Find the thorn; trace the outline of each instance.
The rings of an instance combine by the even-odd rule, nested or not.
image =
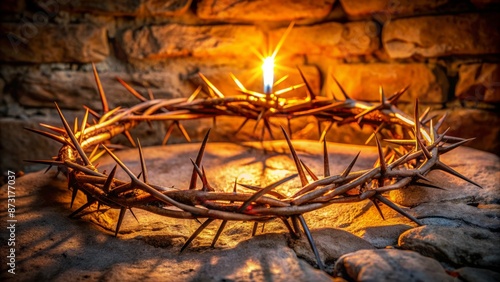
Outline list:
[[[351,170],[355,164],[361,152],[360,150],[348,166],[343,172],[341,175],[343,176],[341,177],[347,177],[349,174]]]
[[[299,67],[297,65],[297,68],[301,77],[305,84],[307,89],[308,99],[309,101],[313,101],[316,100],[316,96],[312,90],[311,86],[310,85],[307,81],[303,73]]]
[[[344,100],[351,100],[351,99],[347,94],[344,89],[334,76],[332,75],[333,80],[334,80],[338,87],[341,91],[342,94],[344,98]]]
[[[209,218],[205,220],[202,225],[198,227],[198,228],[188,239],[181,248],[180,253],[182,253],[190,244],[199,234],[204,229],[213,221],[215,220],[211,218]]]
[[[140,161],[141,165],[141,169],[144,183],[149,183],[147,167],[146,166],[145,159],[143,153],[142,146],[141,146],[139,138],[137,138],[137,142],[138,146]]]
[[[380,195],[381,194],[376,194],[374,197],[378,200],[394,210],[402,215],[407,218],[411,220],[420,226],[423,224],[414,217],[406,212],[398,206],[386,198]]]
[[[90,111],[86,110],[84,117],[82,121],[80,136],[79,141],[80,144],[83,140],[84,134],[85,136],[84,132],[87,124],[88,114],[89,116],[89,112]]]
[[[427,159],[431,159],[432,157],[431,153],[429,151],[426,146],[425,146],[420,138],[420,137],[417,136],[416,139],[418,144],[426,158]]]
[[[126,137],[133,147],[136,147],[136,144],[133,139],[129,131],[127,130],[126,129],[123,133]]]
[[[387,170],[387,164],[386,164],[384,155],[382,147],[378,138],[378,136],[375,136],[375,138],[377,146],[379,156],[379,160],[381,172],[382,175],[384,175]]]
[[[302,165],[305,169],[306,171],[311,177],[315,182],[316,180],[317,182],[318,178],[310,168],[301,160],[300,161]]]
[[[382,211],[377,202],[375,199],[370,199],[375,207],[376,207],[377,210],[382,219],[385,220],[385,218]]]
[[[74,218],[75,214],[76,215],[85,209],[90,206],[95,202],[96,202],[96,200],[92,198],[88,200],[88,202],[83,205],[79,208],[69,215],[69,218]]]
[[[311,248],[315,256],[319,269],[324,271],[326,269],[325,268],[322,262],[318,251],[312,236],[303,216],[301,215],[298,216],[298,217],[305,233]]]
[[[214,248],[216,243],[217,242],[225,227],[227,223],[227,220],[223,220],[213,240],[211,244],[211,248]]]
[[[123,219],[127,209],[126,207],[121,207],[120,210],[119,217],[117,223],[117,225],[115,229],[115,233],[114,236],[117,237],[117,235],[121,226]]]
[[[211,129],[209,129],[205,135],[197,155],[195,164],[199,167],[201,164],[208,139]],[[196,185],[197,177],[196,171],[196,167],[194,167],[192,173],[189,187],[190,191],[191,189],[195,189]]]
[[[435,164],[436,169],[438,169],[447,172],[472,184],[480,188],[482,188],[482,186],[480,185],[468,178],[459,173],[447,165],[438,160],[437,160]]]
[[[327,138],[323,139],[323,151],[324,159],[323,157],[324,171],[324,176],[325,178],[330,176],[330,169],[328,152],[326,139]]]
[[[101,100],[102,105],[103,113],[107,113],[109,111],[109,107],[106,96],[103,89],[96,67],[94,63],[92,63],[93,71],[96,83]]]
[[[254,237],[256,234],[256,232],[258,228],[258,222],[254,222],[253,225],[251,237]]]
[[[175,122],[172,122],[169,126],[163,139],[162,144],[163,145],[167,144],[169,138],[172,132],[175,125]]]
[[[181,132],[183,136],[186,140],[186,141],[190,143],[191,141],[191,139],[188,134],[184,127],[179,121],[175,121],[174,123],[176,124],[178,128]]]
[[[111,185],[112,184],[115,173],[116,173],[117,166],[115,163],[115,165],[110,173],[107,178],[104,185],[103,186],[103,190],[106,194],[109,193]]]
[[[302,186],[306,186],[308,183],[308,181],[301,165],[297,154],[294,148],[288,135],[284,129],[285,128],[281,127],[283,133],[285,137],[293,157],[296,167],[299,176],[301,181]]]
[[[239,212],[243,212],[251,203],[257,200],[264,195],[280,185],[289,181],[297,176],[297,174],[293,174],[269,185],[259,191],[255,193],[244,202],[238,209]]]
[[[60,143],[64,145],[71,145],[71,143],[67,141],[64,137],[56,135],[52,133],[30,128],[24,127],[24,129],[41,135],[47,137]]]

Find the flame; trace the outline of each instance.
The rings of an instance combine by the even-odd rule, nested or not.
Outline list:
[[[269,56],[264,59],[262,67],[263,73],[263,75],[264,93],[268,94],[272,93],[272,89],[274,81],[274,58],[273,56]]]

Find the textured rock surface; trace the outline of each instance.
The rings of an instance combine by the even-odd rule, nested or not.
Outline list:
[[[290,21],[304,19],[320,19],[326,17],[332,8],[333,4],[336,0],[307,1],[289,1],[281,0],[277,1],[255,0],[250,1],[248,0],[202,0],[197,2],[197,14],[201,19],[238,21]]]
[[[286,39],[285,43],[281,49],[283,54],[321,54],[327,57],[342,57],[352,55],[363,55],[370,54],[379,48],[379,40],[376,33],[377,29],[375,22],[367,21],[365,22],[357,22],[342,24],[334,22],[315,25],[313,26],[298,26],[294,27]],[[285,28],[273,30],[270,34],[270,41],[277,44],[284,33]]]
[[[455,89],[455,94],[458,98],[467,100],[488,102],[495,103],[500,103],[500,64],[483,63],[485,64],[473,64],[461,65],[459,69],[459,80]]]
[[[475,268],[469,267],[465,267],[459,269],[455,271],[458,275],[460,277],[461,281],[470,282],[478,281],[491,282],[500,281],[500,273],[485,269]]]
[[[24,272],[14,278],[22,281],[37,279],[63,281],[78,279],[107,281],[143,279],[153,281],[169,276],[179,280],[211,281],[230,280],[272,280],[276,281],[303,280],[323,281],[331,278],[314,269],[299,257],[313,260],[305,241],[290,241],[284,226],[278,220],[258,225],[257,234],[261,234],[261,227],[267,235],[250,238],[253,223],[229,222],[214,249],[208,248],[219,226],[219,220],[208,226],[183,254],[178,253],[185,241],[199,226],[198,222],[160,217],[142,210],[134,209],[138,222],[127,212],[117,239],[113,237],[118,212],[114,210],[98,213],[89,213],[78,219],[69,219],[66,215],[86,202],[85,196],[79,194],[72,209],[68,207],[72,197],[66,188],[66,180],[60,176],[55,180],[53,170],[44,175],[40,172],[28,174],[16,180],[16,206],[19,212],[15,215],[20,227],[16,235],[17,267]],[[331,266],[340,255],[360,249],[367,249],[376,244],[382,247],[393,245],[401,233],[415,225],[381,204],[386,220],[382,220],[369,201],[350,204],[336,204],[305,215],[325,263]],[[242,183],[263,186],[295,172],[285,141],[235,144],[209,142],[203,163],[207,172],[209,182],[218,190],[232,191],[235,177]],[[380,278],[405,277],[411,274],[426,278],[430,270],[441,277],[442,269],[437,261],[408,252],[393,250],[380,250],[377,261],[373,256],[362,255],[366,259],[351,261],[348,253],[337,267],[354,279],[358,269],[365,270],[358,275],[375,275]],[[152,183],[181,189],[187,187],[192,169],[189,159],[196,156],[200,144],[183,144],[144,148],[144,153]],[[354,170],[369,168],[377,157],[375,148],[363,146],[351,146],[329,143],[332,174],[341,172],[358,151],[362,151]],[[294,145],[303,161],[315,171],[322,171],[322,146],[316,142],[295,141]],[[124,163],[136,174],[140,171],[137,149],[116,152]],[[296,190],[300,180],[294,179],[277,190],[287,194]],[[108,156],[100,160],[100,170],[110,171],[114,163]],[[484,153],[461,147],[454,152],[459,156]],[[493,238],[491,242],[485,237],[477,237],[470,242],[479,240],[483,248],[496,243]],[[493,184],[498,178],[490,171],[484,171],[490,178],[482,178]],[[5,185],[0,191],[0,200],[6,201],[7,191]],[[478,214],[465,209],[460,209],[470,218]],[[127,179],[123,171],[118,170],[116,178]],[[476,261],[492,261],[487,254]],[[468,249],[467,252],[482,254],[483,250]],[[6,240],[8,234],[2,231],[0,239]],[[480,229],[470,234],[487,234]],[[43,158],[48,158],[58,150],[54,150]],[[390,271],[384,274],[374,268]],[[419,262],[420,267],[406,262]],[[456,168],[461,165],[453,162],[452,167]],[[0,216],[4,217],[6,212],[2,209]],[[461,194],[458,189],[450,193]],[[423,261],[428,268],[422,269]],[[449,241],[443,248],[449,248]],[[478,160],[471,157],[470,162]],[[6,251],[3,244],[1,252]]]
[[[193,0],[174,0],[160,1],[150,0],[128,1],[110,1],[89,0],[85,1],[67,1],[60,7],[64,10],[68,10],[74,12],[90,12],[99,13],[107,15],[120,16],[172,16],[181,14],[187,10],[192,1]],[[46,1],[38,0],[34,2],[40,3],[43,5]]]
[[[390,64],[339,64],[330,67],[326,83],[328,91],[340,99],[343,99],[342,93],[333,79],[334,76],[349,96],[355,99],[366,100],[379,101],[380,97],[379,92],[379,87],[382,86],[387,96],[396,92],[409,85],[408,91],[401,98],[402,101],[407,101],[414,102],[417,97],[421,102],[436,103],[445,102],[449,86],[444,72],[439,66],[413,63],[411,64],[402,64],[392,63]]]
[[[346,279],[357,281],[453,281],[452,277],[447,274],[442,266],[436,261],[430,258],[423,256],[416,252],[406,251],[391,249],[386,249],[382,250],[362,250],[342,256],[335,265],[334,272]]]
[[[182,56],[192,56],[197,57],[206,56],[237,57],[245,54],[254,55],[249,51],[256,46],[263,46],[264,38],[263,32],[254,26],[240,26],[234,25],[212,26],[191,26],[175,24],[168,24],[166,25],[156,25],[143,27],[136,29],[129,29],[124,31],[119,38],[119,48],[121,48],[129,59],[158,59]]]
[[[10,62],[44,63],[55,62],[72,62],[79,63],[98,62],[103,60],[108,56],[110,51],[106,35],[106,29],[90,24],[71,24],[63,26],[59,26],[54,24],[40,25],[35,25],[29,21],[23,24],[1,23],[0,28],[2,35],[0,38],[0,60]]]
[[[445,0],[436,1],[432,0],[416,1],[407,1],[409,0],[402,1],[380,0],[339,0],[348,15],[353,17],[364,16],[368,16],[379,13],[382,18],[388,15],[412,15],[424,12],[428,12],[445,5],[451,1]]]
[[[465,14],[449,16],[421,17],[395,20],[384,26],[382,34],[382,40],[385,49],[391,58],[407,58],[416,55],[427,57],[431,57],[455,55],[491,54],[500,53],[500,48],[498,42],[500,39],[500,25],[498,20],[499,14],[489,13],[491,14]]]
[[[497,246],[500,244],[500,239],[498,234],[479,228],[462,227],[458,228],[454,227],[434,226],[428,225],[412,229],[402,234],[399,239],[399,246],[404,249],[413,250],[430,257],[457,265],[462,266],[466,265],[475,267],[496,269],[500,262],[500,251]]]

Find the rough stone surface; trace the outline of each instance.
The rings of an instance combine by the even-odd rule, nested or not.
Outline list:
[[[494,13],[488,13],[486,14],[467,14],[439,16],[429,16],[395,20],[384,26],[382,34],[382,41],[385,49],[391,58],[407,58],[416,55],[427,57],[433,57],[453,55],[466,55],[489,54],[500,53],[500,46],[498,43],[500,39],[500,24],[498,20],[499,15]]]
[[[462,147],[440,156],[440,160],[449,165],[459,173],[481,185],[483,189],[442,171],[433,171],[425,176],[432,180],[436,185],[447,190],[426,188],[422,189],[418,187],[409,186],[408,188],[402,190],[390,192],[390,199],[403,206],[415,206],[422,203],[429,202],[433,202],[448,201],[452,202],[493,204],[498,202],[498,196],[500,192],[500,184],[495,179],[500,179],[500,159],[495,155]]]
[[[445,110],[433,111],[434,114],[441,116],[447,113],[448,115],[442,126],[443,129],[450,128],[448,134],[452,136],[459,136],[462,138],[475,138],[475,139],[467,143],[467,146],[487,151],[500,155],[500,115],[493,111],[488,111],[477,109],[454,108]]]
[[[342,24],[333,22],[329,23],[319,24],[312,26],[297,26],[292,29],[281,49],[280,53],[285,54],[320,54],[326,57],[343,57],[351,55],[365,55],[370,54],[379,48],[379,40],[377,34],[377,28],[375,23],[370,20],[365,22],[357,22]],[[282,28],[270,31],[270,40],[276,45],[286,30]]]
[[[417,97],[420,102],[436,103],[445,102],[449,86],[448,81],[444,72],[439,66],[414,63],[406,64],[400,64],[396,63],[386,64],[377,63],[373,64],[341,64],[329,66],[329,72],[327,76],[326,88],[329,93],[340,99],[343,99],[342,93],[333,79],[334,76],[351,98],[362,100],[380,101],[379,87],[382,86],[387,97],[409,85],[407,92],[401,97],[401,101],[405,101],[414,102]]]
[[[61,7],[61,9],[76,12],[89,12],[107,15],[118,16],[170,16],[182,14],[188,9],[192,1],[193,0],[174,0],[160,1],[150,0],[128,1],[104,1],[93,0],[89,1],[66,1]],[[41,2],[42,6],[46,1],[36,0],[37,4]]]
[[[106,35],[106,29],[90,24],[79,24],[57,25],[53,24],[41,25],[36,26],[29,21],[23,24],[3,23],[0,26],[2,33],[0,40],[0,60],[10,62],[44,63],[57,62],[72,62],[79,63],[98,62],[103,60],[108,56],[110,52]]]
[[[357,281],[453,281],[452,277],[448,275],[438,261],[423,256],[416,252],[398,250],[394,249],[385,249],[383,250],[362,250],[342,256],[335,265],[334,272],[346,279]]]
[[[196,57],[207,56],[238,57],[247,54],[254,57],[250,50],[263,46],[264,36],[262,31],[253,26],[222,25],[218,26],[190,26],[175,24],[168,24],[166,25],[156,25],[143,27],[136,29],[128,29],[124,31],[119,38],[119,48],[122,48],[127,57],[132,60],[159,59],[182,56],[192,56]]]
[[[500,103],[500,64],[483,63],[485,64],[475,64],[461,65],[459,69],[459,80],[455,89],[455,94],[458,98],[468,100],[483,102]]]
[[[326,229],[318,229],[311,232],[314,239],[318,241],[317,248],[323,263],[328,268],[343,255],[364,249],[375,249],[372,245],[366,241],[346,231],[338,229],[324,228]],[[311,264],[316,265],[316,259],[305,236],[302,236],[299,240],[289,239],[289,244],[291,248],[293,248],[298,257],[305,259]]]
[[[444,202],[432,203],[424,203],[417,206],[410,211],[424,224],[433,225],[440,224],[438,225],[467,226],[484,228],[494,232],[500,231],[500,205],[496,204],[483,205],[475,203],[471,204],[459,203]]]
[[[454,227],[434,226],[427,225],[412,229],[402,234],[399,239],[399,244],[401,248],[416,251],[422,254],[433,258],[451,263],[455,265],[464,266],[464,265],[485,268],[496,269],[500,262],[500,252],[497,247],[500,243],[500,239],[497,233],[479,228],[463,227],[458,228]]]
[[[359,1],[353,0],[339,0],[348,15],[353,17],[368,16],[375,14],[381,14],[381,16],[392,15],[400,16],[407,15],[414,15],[423,12],[430,12],[449,3],[449,0],[445,0],[435,1],[431,0],[419,1],[410,1],[406,0],[402,1],[378,0],[363,0]]]
[[[1,1],[0,6],[0,13],[4,14],[11,13],[17,13],[22,12],[25,8],[25,4],[26,6],[25,0],[4,0],[6,1]]]
[[[278,1],[255,0],[251,1],[245,0],[202,0],[197,2],[197,14],[201,19],[238,21],[290,21],[304,19],[321,19],[327,16],[336,0],[306,1],[286,1],[282,0]]]
[[[274,220],[258,226],[257,234],[265,233],[270,234],[249,239],[253,223],[229,222],[214,249],[208,248],[219,226],[219,221],[210,224],[183,254],[177,254],[185,241],[200,225],[192,220],[182,220],[162,217],[134,208],[138,223],[130,213],[126,214],[117,238],[112,237],[118,215],[116,209],[100,213],[89,213],[78,219],[69,219],[67,215],[87,201],[83,194],[78,194],[74,206],[70,209],[71,193],[67,191],[66,180],[61,176],[54,180],[55,170],[46,173],[41,172],[31,173],[17,179],[16,207],[21,211],[15,215],[22,226],[16,235],[18,267],[24,272],[15,279],[23,280],[44,279],[64,281],[83,278],[104,281],[121,279],[130,280],[144,279],[153,281],[166,277],[175,277],[181,280],[200,280],[219,281],[224,279],[241,280],[306,280],[321,281],[329,278],[298,258],[302,256],[309,260],[311,255],[301,255],[298,251],[306,253],[306,245],[304,241],[291,242],[285,234],[287,230],[280,221]],[[401,232],[414,225],[384,205],[380,206],[387,220],[382,220],[369,200],[350,204],[336,204],[304,215],[325,263],[330,264],[341,254],[359,248],[372,248],[371,241],[381,243],[368,234],[376,234],[371,230],[394,229],[383,235],[385,241],[396,240]],[[263,186],[296,172],[285,141],[267,142],[250,142],[239,145],[227,143],[208,143],[203,162],[209,181],[217,190],[232,191],[234,179],[246,184]],[[143,148],[151,181],[150,183],[183,189],[188,185],[192,168],[189,158],[195,158],[200,145],[196,143]],[[340,173],[358,151],[362,151],[354,170],[361,170],[371,166],[377,158],[376,148],[329,143],[331,173]],[[294,141],[294,145],[301,159],[315,171],[320,172],[322,165],[322,145],[316,142]],[[135,174],[140,171],[137,149],[116,152],[120,158]],[[300,180],[295,179],[276,189],[280,192],[290,194],[297,190]],[[110,171],[115,162],[106,156],[99,160],[99,170]],[[460,155],[485,154],[471,149],[464,148]],[[43,159],[48,159],[58,151],[47,148]],[[369,259],[365,261],[369,268],[378,265],[377,261]],[[6,201],[6,190],[4,186],[0,191],[0,200]],[[128,178],[120,169],[115,177],[122,179]],[[353,235],[331,228],[342,228]],[[495,181],[495,175],[491,175],[490,183]],[[6,240],[5,233],[1,233],[1,239]],[[6,216],[3,209],[0,216]],[[294,246],[297,256],[290,246]]]
[[[456,270],[455,273],[457,273],[461,281],[470,282],[478,281],[489,282],[493,282],[500,281],[500,273],[485,269],[475,268],[469,267],[465,267]]]
[[[82,105],[86,105],[96,109],[101,109],[101,104],[93,72],[65,71],[54,71],[48,74],[36,72],[28,72],[21,76],[16,83],[16,87],[13,87],[20,104],[32,107],[53,107],[53,103],[57,102],[61,108],[77,109],[82,110]],[[189,95],[194,91],[194,87],[180,81],[177,74],[169,72],[149,72],[151,73],[138,72],[129,74],[122,72],[100,72],[99,76],[110,105],[132,106],[139,101],[132,95],[120,84],[116,78],[122,79],[145,97],[148,97],[148,88],[152,91],[156,98],[169,98],[184,97]]]

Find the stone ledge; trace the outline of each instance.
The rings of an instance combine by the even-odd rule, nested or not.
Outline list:
[[[340,0],[340,2],[345,11],[349,16],[354,17],[372,16],[374,14],[380,14],[381,17],[389,17],[393,15],[401,16],[406,15],[413,15],[419,12],[431,12],[438,8],[447,4],[451,1],[445,0],[437,1],[433,0],[415,1],[405,1],[402,3],[401,1],[383,0]]]
[[[197,14],[200,19],[249,22],[266,21],[291,21],[303,19],[321,19],[326,17],[333,7],[335,0],[305,1],[294,1],[280,0],[276,1],[258,0],[228,0],[224,1],[218,0],[200,0],[197,4]]]
[[[343,57],[351,55],[364,55],[371,54],[379,48],[379,41],[377,33],[377,27],[375,23],[370,21],[364,22],[355,22],[343,24],[333,22],[311,26],[298,26],[294,27],[286,39],[281,52],[286,54],[290,53],[295,54],[320,54],[327,57]],[[284,33],[286,29],[282,28],[274,30],[270,33],[270,39],[273,44],[277,44]]]
[[[0,60],[10,62],[44,63],[57,62],[72,62],[79,63],[98,62],[104,60],[110,53],[105,28],[89,24],[69,24],[64,26],[60,26],[52,24],[36,26],[29,22],[24,24],[20,24],[4,23],[0,24],[0,28],[3,32],[0,41]]]
[[[500,46],[498,43],[500,39],[500,21],[498,21],[500,14],[496,13],[488,13],[486,14],[469,14],[419,17],[404,19],[394,20],[384,26],[382,34],[382,39],[384,47],[391,58],[408,58],[416,55],[426,57],[433,57],[455,55],[470,55],[493,54],[500,53]]]
[[[473,64],[461,65],[459,69],[459,80],[456,86],[455,93],[456,97],[466,100],[495,103],[500,103],[500,64],[485,63],[483,64]]]
[[[249,26],[236,26],[232,25],[212,26],[190,26],[175,24],[168,24],[164,25],[157,25],[144,27],[136,29],[127,29],[119,37],[118,43],[120,48],[124,51],[129,60],[151,60],[185,56],[202,57],[210,56],[233,57],[237,57],[245,55],[254,56],[250,50],[264,46],[264,34],[257,27]]]
[[[441,103],[446,101],[446,95],[448,91],[448,81],[442,69],[437,66],[416,63],[408,64],[396,64],[398,63],[386,64],[377,63],[375,64],[343,64],[331,66],[326,79],[326,93],[334,94],[336,98],[343,99],[341,93],[331,76],[336,78],[347,93],[352,98],[360,100],[375,101],[379,101],[379,86],[382,86],[387,97],[407,86],[409,86],[408,92],[401,97],[401,101],[414,102],[417,97],[421,102],[434,103]]]

